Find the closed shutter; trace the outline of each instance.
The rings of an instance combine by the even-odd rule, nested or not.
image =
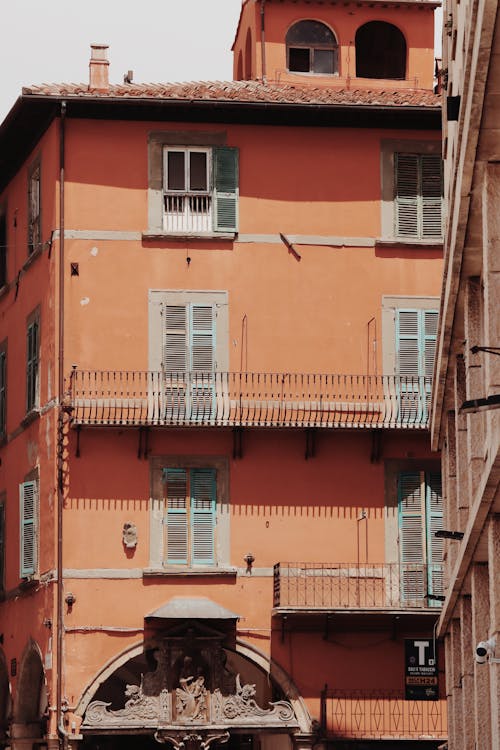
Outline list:
[[[215,561],[215,534],[216,512],[216,471],[212,469],[192,469],[190,473],[191,477],[191,528],[192,550],[192,565],[213,565]]]
[[[400,421],[407,423],[418,421],[422,411],[420,400],[420,387],[419,383],[420,365],[420,315],[418,310],[396,310],[396,364],[398,377]]]
[[[436,532],[443,529],[443,504],[441,478],[440,473],[430,473],[426,478],[426,526],[427,548],[428,582],[428,593],[442,597],[444,591],[443,572],[443,540],[435,536]]]
[[[239,184],[239,149],[227,147],[218,147],[213,149],[214,189],[214,230],[234,232],[238,231],[238,206]]]
[[[162,359],[164,378],[164,414],[167,419],[178,419],[186,413],[186,395],[188,363],[188,308],[184,305],[166,305],[162,308],[164,319],[163,353]]]
[[[37,482],[33,481],[29,481],[20,484],[20,577],[25,578],[35,574],[37,565],[37,511],[38,499]]]
[[[400,473],[398,484],[399,534],[401,572],[401,596],[404,601],[422,599],[425,594],[426,583],[424,573],[423,515],[424,511],[422,500],[422,480],[420,472]]]
[[[419,223],[418,219],[419,209],[419,155],[396,153],[395,158],[395,210],[396,235],[404,237],[418,237],[419,231]]]
[[[395,236],[410,237],[417,239],[438,238],[442,237],[442,164],[440,155],[428,154],[395,153]]]
[[[441,157],[437,155],[421,155],[421,183],[422,205],[422,238],[432,237],[431,238],[441,237],[442,233],[442,164]]]
[[[192,404],[192,417],[201,420],[210,418],[213,412],[215,391],[214,385],[215,355],[216,336],[215,327],[216,314],[214,305],[207,305],[191,304],[190,309],[190,368],[192,372],[192,388],[191,392]]]
[[[187,484],[188,478],[186,469],[164,469],[164,480],[166,484],[166,516],[164,520],[166,527],[165,539],[166,547],[166,564],[188,564],[188,491]]]

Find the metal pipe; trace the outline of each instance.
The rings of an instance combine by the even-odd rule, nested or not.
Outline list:
[[[58,344],[58,399],[59,403],[57,447],[57,620],[57,675],[56,698],[56,714],[57,730],[61,747],[64,747],[67,734],[63,726],[62,693],[63,665],[64,598],[63,583],[63,513],[64,493],[63,470],[63,441],[64,419],[63,405],[64,399],[64,266],[65,196],[64,192],[65,184],[65,144],[66,102],[62,100],[60,114],[60,173],[59,196],[59,268],[58,279],[59,289]]]
[[[267,83],[266,66],[265,39],[265,6],[266,0],[261,0],[260,10],[261,20],[261,56],[262,78],[263,83]]]

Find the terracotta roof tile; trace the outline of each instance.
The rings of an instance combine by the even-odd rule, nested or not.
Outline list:
[[[199,82],[110,85],[107,91],[90,90],[86,84],[42,84],[23,88],[22,95],[88,98],[158,99],[171,100],[258,103],[309,104],[365,106],[422,107],[438,108],[441,104],[440,97],[427,90],[417,89],[404,89],[384,90],[333,88],[308,85],[277,84],[253,81]]]

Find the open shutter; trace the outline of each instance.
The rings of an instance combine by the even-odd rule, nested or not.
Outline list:
[[[216,313],[214,305],[207,305],[191,304],[190,309],[190,332],[189,347],[190,369],[192,373],[192,417],[202,420],[209,418],[213,414],[215,391],[214,386],[215,356],[215,345],[216,341],[215,328]]]
[[[20,484],[20,577],[25,578],[35,574],[37,565],[37,542],[36,535],[37,513],[37,484],[34,480]]]
[[[191,528],[192,550],[192,565],[215,565],[215,534],[216,512],[216,471],[212,469],[191,469]]]
[[[442,236],[442,163],[440,155],[421,155],[421,162],[422,229],[422,238],[430,237],[434,238]]]
[[[400,473],[398,480],[399,535],[401,596],[404,601],[423,599],[426,592],[426,583],[424,573],[423,518],[423,512],[421,478],[420,472]]]
[[[185,469],[164,469],[163,477],[166,484],[166,516],[164,520],[166,527],[165,539],[166,545],[166,564],[187,564],[188,560],[188,508],[187,473]]]
[[[395,153],[395,231],[397,236],[418,237],[419,227],[418,217],[419,173],[419,156],[414,154]]]
[[[27,332],[27,388],[26,397],[27,401],[26,405],[28,411],[34,408],[38,405],[38,360],[39,346],[38,323],[35,319],[28,327]]]
[[[443,579],[443,540],[440,538],[436,538],[435,533],[443,528],[443,501],[442,494],[441,477],[440,473],[431,473],[427,476],[426,489],[426,528],[427,550],[428,580],[428,593],[440,596],[443,595],[444,588]],[[430,604],[434,604],[431,599]]]
[[[227,147],[218,147],[213,149],[214,187],[214,231],[221,231],[236,232],[238,228],[238,205],[239,183],[239,149]]]
[[[424,376],[424,393],[426,416],[430,411],[430,407],[433,371],[436,347],[438,316],[438,311],[426,310],[422,312],[421,338],[422,356],[423,363],[422,372]]]
[[[166,418],[178,419],[186,413],[186,393],[188,362],[187,352],[188,336],[188,308],[184,305],[167,305],[163,306],[164,329],[162,362],[164,382],[164,413]]]

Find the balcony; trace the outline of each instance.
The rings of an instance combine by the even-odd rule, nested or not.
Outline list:
[[[385,376],[228,372],[205,373],[201,372],[166,373],[147,371],[75,371],[70,376],[69,400],[74,425],[152,426],[301,427],[305,428],[392,429],[424,430],[428,428],[428,404],[431,379]]]
[[[295,612],[345,611],[367,610],[385,612],[389,610],[434,610],[441,603],[430,597],[443,595],[443,565],[401,564],[314,563],[280,562],[274,566],[273,605],[275,609]]]
[[[333,739],[355,739],[378,740],[382,739],[399,740],[441,740],[447,738],[447,725],[446,700],[405,700],[403,692],[376,690],[369,691],[355,690],[326,690],[322,692],[321,711],[322,727],[327,737]]]

